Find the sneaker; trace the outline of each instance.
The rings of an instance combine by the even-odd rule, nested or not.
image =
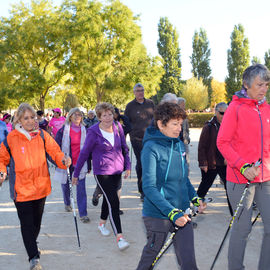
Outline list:
[[[41,266],[38,258],[34,258],[30,260],[30,270],[42,270],[42,266]]]
[[[65,211],[68,212],[72,212],[72,207],[69,205],[65,205]]]
[[[121,210],[119,210],[119,215],[123,215],[125,213]]]
[[[102,194],[98,194],[97,196],[94,192],[92,199],[92,204],[95,206],[97,206],[99,202],[99,198],[100,198]]]
[[[213,198],[209,197],[208,198],[204,198],[203,201],[203,202],[208,203],[212,202],[213,200]]]
[[[89,217],[87,216],[82,216],[84,217],[80,217],[80,220],[84,223],[89,223],[90,221]]]
[[[119,247],[120,251],[122,251],[128,248],[130,245],[125,239],[121,238],[119,239],[117,245],[118,243],[118,249]]]
[[[100,225],[99,224],[98,228],[103,236],[109,236],[110,235],[110,231],[106,228],[104,224]]]

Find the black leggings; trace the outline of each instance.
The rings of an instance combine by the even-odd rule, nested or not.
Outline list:
[[[31,259],[35,257],[39,258],[39,254],[36,240],[37,240],[40,230],[41,223],[43,214],[46,197],[42,198],[42,199],[23,202],[14,202],[17,209],[17,213],[20,221],[22,238],[30,261]]]
[[[115,235],[118,234],[122,233],[121,223],[119,213],[119,199],[117,193],[117,189],[119,185],[119,181],[121,181],[121,174],[117,174],[115,175],[96,175],[95,177],[98,185],[101,189],[103,194],[103,201],[101,210],[101,214],[100,218],[107,221],[108,215]]]

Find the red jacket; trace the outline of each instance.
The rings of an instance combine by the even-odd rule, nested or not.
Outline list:
[[[246,98],[238,92],[237,92],[225,113],[219,132],[217,140],[217,146],[224,157],[227,161],[227,180],[231,182],[244,184],[247,183],[247,179],[240,173],[240,168],[246,163],[251,163],[256,162],[259,158],[263,159],[259,176],[255,178],[253,182],[264,182],[270,180],[270,106],[265,102],[259,106],[257,100]]]

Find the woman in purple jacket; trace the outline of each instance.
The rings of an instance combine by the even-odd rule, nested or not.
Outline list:
[[[81,169],[84,163],[88,158],[91,153],[92,157],[93,172],[96,180],[103,193],[103,199],[100,224],[99,224],[98,228],[103,236],[107,236],[111,233],[105,226],[108,216],[109,216],[113,231],[116,236],[119,249],[123,250],[129,247],[129,243],[123,238],[120,218],[119,213],[119,199],[117,193],[117,189],[121,180],[121,175],[124,170],[125,174],[124,178],[128,177],[130,173],[130,167],[129,150],[126,143],[124,133],[120,123],[114,124],[114,107],[109,103],[104,102],[97,105],[95,109],[98,118],[100,122],[94,125],[88,129],[86,139],[83,148],[80,153],[72,180],[73,184],[77,184],[77,180]]]

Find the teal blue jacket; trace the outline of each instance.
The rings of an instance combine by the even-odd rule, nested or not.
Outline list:
[[[190,207],[190,201],[197,195],[188,177],[188,169],[185,156],[185,147],[182,141],[178,138],[171,138],[166,136],[153,126],[149,126],[146,130],[143,141],[143,149],[141,154],[142,170],[142,179],[143,191],[145,195],[143,206],[143,216],[159,218],[164,219],[168,219],[168,214],[175,208],[182,210],[183,212]],[[175,220],[183,215],[183,213],[179,213]]]

